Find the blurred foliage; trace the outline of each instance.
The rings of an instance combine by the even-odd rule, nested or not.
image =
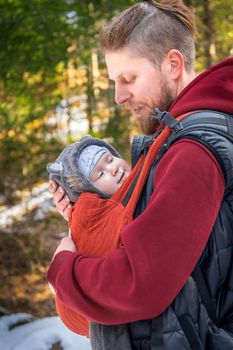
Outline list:
[[[115,106],[113,89],[108,82],[105,64],[98,43],[98,34],[103,24],[119,11],[137,2],[132,0],[120,0],[116,2],[107,0],[80,1],[76,0],[0,0],[0,19],[1,29],[0,54],[0,191],[9,202],[14,202],[16,190],[31,186],[39,179],[46,177],[46,164],[55,158],[64,145],[77,139],[81,134],[74,137],[70,129],[74,110],[82,110],[90,134],[99,137],[104,137],[114,144],[123,155],[128,157],[129,141],[131,122],[129,115],[126,111],[120,110]],[[232,48],[233,31],[232,27],[233,19],[232,10],[233,0],[187,0],[186,3],[194,8],[198,16],[197,57],[197,70],[199,71],[229,55]],[[60,117],[65,108],[67,117],[65,123]],[[66,138],[61,136],[66,127]]]
[[[47,285],[46,276],[49,262],[62,236],[59,232],[64,232],[67,228],[67,224],[65,220],[56,214],[51,214],[43,220],[35,222],[34,218],[35,210],[26,215],[23,220],[15,221],[12,227],[8,227],[8,231],[4,231],[0,229],[0,263],[1,267],[0,274],[0,283],[1,287],[0,300],[0,309],[3,308],[12,313],[21,312],[31,313],[35,317],[41,318],[57,314],[56,313],[54,302],[54,298]]]

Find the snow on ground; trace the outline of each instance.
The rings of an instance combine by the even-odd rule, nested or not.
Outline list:
[[[0,319],[0,350],[50,350],[55,343],[60,343],[62,348],[65,350],[89,350],[91,349],[89,341],[87,338],[77,335],[66,328],[62,323],[58,317],[50,317],[34,320],[32,315],[24,313],[11,314],[13,315],[2,316]],[[22,323],[25,322],[30,322],[23,324],[17,326],[18,323]]]
[[[32,210],[38,208],[34,218],[35,220],[39,220],[43,219],[45,214],[54,209],[54,204],[53,206],[52,198],[48,191],[49,182],[47,182],[42,184],[35,186],[31,192],[26,193],[22,193],[22,199],[20,203],[14,206],[10,207],[6,207],[0,211],[0,227],[4,228],[8,225],[12,224],[16,219],[21,219],[27,212]]]

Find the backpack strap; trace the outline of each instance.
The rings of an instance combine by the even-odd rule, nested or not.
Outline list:
[[[201,269],[199,265],[197,264],[193,272],[192,273],[192,277],[193,277],[195,281],[200,295],[204,305],[207,311],[210,318],[216,326],[220,328],[222,326],[221,325],[218,319],[214,308],[213,305],[209,289],[207,285]]]
[[[213,153],[224,173],[223,162],[219,155],[214,148],[204,141],[200,139],[196,136],[191,135],[192,132],[200,130],[209,131],[225,137],[233,143],[233,116],[219,112],[206,110],[207,111],[199,111],[192,113],[186,117],[182,121],[183,129],[177,132],[173,132],[167,141],[166,146],[167,149],[176,141],[183,138],[189,138],[201,143],[208,148]],[[220,328],[221,324],[217,316],[214,305],[212,301],[211,294],[199,264],[197,263],[192,273],[192,277],[193,277],[195,281],[200,295],[203,303],[207,311],[210,318],[215,325]],[[188,320],[180,315],[179,320],[185,333],[189,327],[188,324]],[[193,343],[193,334],[189,339],[190,343]],[[190,334],[189,330],[187,334]]]
[[[153,319],[152,318],[151,331],[151,350],[164,350],[164,338],[163,340],[164,328],[163,320],[164,316],[162,312],[161,314]]]
[[[203,139],[200,138],[193,132],[198,131],[203,131],[212,132],[226,138],[233,143],[233,116],[231,115],[220,112],[209,110],[203,110],[199,111],[193,112],[187,116],[182,120],[183,129],[177,132],[173,132],[169,137],[165,145],[166,151],[175,142],[182,138],[191,139],[204,145],[214,155],[218,162],[224,175],[226,176],[225,171],[224,164],[223,160],[213,146],[212,146]]]
[[[131,146],[131,157],[132,169],[136,168],[137,164],[142,157],[143,155],[145,160],[145,158],[148,152],[150,147],[153,143],[156,138],[162,131],[163,130],[160,130],[150,136],[148,135],[135,135]],[[134,178],[130,187],[126,193],[121,201],[122,205],[126,207],[132,195],[143,167],[143,163]]]
[[[173,133],[169,136],[165,145],[166,151],[176,141],[183,138],[189,138],[201,143],[211,151],[218,161],[224,173],[223,161],[222,160],[213,147],[203,140],[192,134],[192,132],[200,130],[213,132],[226,138],[233,143],[233,116],[223,113],[210,110],[203,111],[196,111],[183,118],[181,122],[182,125],[175,124],[167,115],[159,117],[164,123],[173,128]],[[196,284],[199,293],[210,318],[215,325],[220,328],[221,324],[217,316],[214,305],[212,301],[211,294],[199,264],[197,264],[192,272],[192,276]],[[178,319],[190,345],[191,349],[195,350],[200,349],[204,349],[197,334],[189,318],[188,314],[185,313],[181,315],[177,315]]]
[[[233,136],[233,117],[232,115],[228,115],[228,119],[227,117],[226,120],[228,127],[228,131],[229,135]]]
[[[136,185],[142,169],[142,167],[138,172],[134,178],[132,183],[129,189],[126,193],[121,202],[124,207],[126,207],[129,201],[129,199],[130,199]]]
[[[145,155],[148,151],[149,147],[150,147],[154,140],[154,138],[153,136],[143,135],[135,135],[132,142],[131,149],[131,159],[132,169],[136,165],[141,156],[141,155]]]
[[[209,131],[214,132],[229,139],[233,143],[233,116],[223,113],[210,110],[205,110],[203,111],[199,111],[193,112],[187,116],[182,120],[182,124],[183,128],[182,129],[172,133],[167,142],[167,149],[177,140],[187,135],[191,132],[196,130]]]
[[[191,350],[204,350],[204,348],[201,342],[198,334],[196,329],[193,324],[189,314],[188,313],[184,313],[178,317],[179,322],[188,341],[191,348]]]

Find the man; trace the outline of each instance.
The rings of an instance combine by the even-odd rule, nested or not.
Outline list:
[[[168,147],[164,146],[154,164],[135,213],[135,220],[123,229],[121,235],[122,246],[103,259],[89,259],[77,250],[69,238],[64,239],[58,247],[48,273],[48,278],[62,301],[94,322],[91,331],[93,349],[164,349],[168,350],[191,349],[219,349],[220,343],[223,349],[233,349],[232,326],[233,295],[231,257],[233,217],[233,151],[231,141],[209,129],[204,124],[201,129],[189,132]],[[218,120],[226,113],[233,114],[232,100],[233,82],[231,59],[194,79],[194,18],[192,12],[180,1],[167,0],[159,4],[153,1],[138,3],[122,13],[104,29],[101,41],[104,50],[109,76],[115,83],[115,98],[117,103],[126,107],[138,116],[143,132],[151,135],[157,130],[158,124],[148,118],[156,108],[169,111],[173,118],[188,112],[200,111],[193,114],[193,119],[206,118],[212,122],[216,115],[201,110],[221,110]],[[50,189],[58,209],[64,216],[69,217],[71,209],[69,200],[61,189],[52,184]],[[203,282],[199,277],[190,278],[195,266],[200,267]],[[114,326],[127,323],[127,326]],[[233,130],[231,125],[228,130]]]

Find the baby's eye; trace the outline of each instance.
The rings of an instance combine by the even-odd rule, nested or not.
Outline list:
[[[104,174],[104,172],[102,171],[98,173],[98,177],[96,178],[100,179]]]
[[[111,156],[108,157],[108,161],[110,164],[113,160],[113,157]]]

